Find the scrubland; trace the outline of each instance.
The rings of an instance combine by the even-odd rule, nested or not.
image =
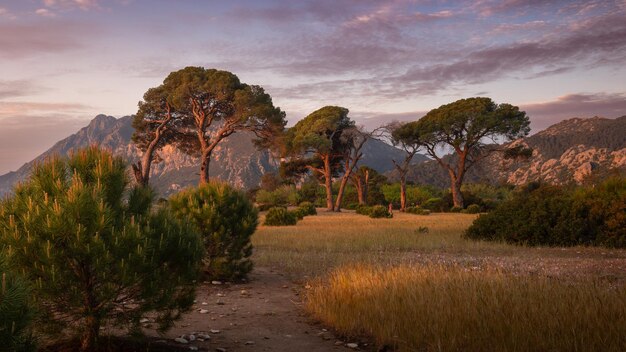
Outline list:
[[[275,227],[261,226],[253,238],[256,265],[276,268],[307,287],[304,293],[306,310],[315,318],[346,336],[368,336],[379,346],[390,346],[401,351],[430,350],[491,350],[514,351],[541,350],[626,351],[626,250],[584,247],[556,248],[526,247],[464,239],[461,234],[477,216],[466,214],[434,214],[426,216],[396,213],[392,219],[373,219],[350,212],[330,213],[319,211],[319,215],[307,217],[295,226]]]

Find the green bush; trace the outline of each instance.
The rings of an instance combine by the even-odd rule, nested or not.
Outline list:
[[[601,245],[611,247],[626,247],[626,179],[620,178],[607,181],[593,188],[581,188],[574,190],[553,186],[528,187],[517,193],[509,200],[502,203],[492,212],[479,216],[466,232],[464,236],[474,239],[493,240],[519,244],[558,246],[591,245]]]
[[[306,202],[306,201],[299,204],[299,209],[301,209],[305,216],[310,215],[317,215],[317,212],[315,206],[310,202]]]
[[[244,278],[252,269],[253,264],[249,258],[252,253],[252,245],[249,239],[255,231],[258,224],[258,212],[242,191],[237,190],[223,182],[212,181],[199,187],[185,190],[171,197],[168,204],[178,218],[193,223],[201,234],[206,251],[205,260],[205,270],[210,279],[230,280]]]
[[[164,207],[155,212],[150,210],[149,191],[128,191],[128,179],[126,165],[122,159],[93,147],[73,153],[68,159],[53,158],[42,164],[36,165],[29,179],[15,188],[13,195],[0,202],[0,243],[15,271],[21,273],[30,284],[40,317],[35,325],[48,333],[65,337],[74,334],[80,341],[80,350],[92,350],[97,343],[101,325],[140,331],[140,318],[148,314],[157,321],[161,330],[169,329],[174,319],[192,306],[203,251],[200,238],[192,227],[178,221]]]
[[[446,204],[442,198],[431,198],[427,200],[421,205],[421,208],[430,210],[432,212],[443,212],[447,210],[448,208]]]
[[[35,351],[35,344],[30,332],[33,315],[33,309],[29,302],[29,290],[26,282],[22,279],[10,271],[4,258],[0,255],[0,351],[14,351],[18,352]]]
[[[265,220],[264,225],[269,226],[289,226],[297,224],[297,215],[293,212],[288,211],[285,207],[275,207],[270,209],[267,213]]]
[[[449,209],[449,212],[455,213],[459,213],[464,209],[462,208],[457,206],[453,206],[453,207]]]
[[[376,205],[372,207],[368,215],[369,215],[370,218],[392,218],[393,214],[389,213],[387,207],[380,205]]]
[[[406,185],[406,199],[407,205],[412,204],[422,204],[428,200],[441,194],[441,191],[435,187],[423,185]],[[400,184],[397,183],[383,185],[381,189],[387,204],[392,203],[394,207],[399,208],[400,206]]]
[[[256,194],[256,201],[260,210],[266,210],[272,207],[285,207],[289,205],[294,205],[298,204],[299,198],[298,192],[294,186],[283,185],[279,187],[272,191],[268,191],[263,189],[259,190]]]
[[[421,208],[419,207],[407,207],[405,210],[406,213],[414,214],[419,215],[428,215],[432,212],[430,210]]]
[[[465,209],[465,213],[472,214],[477,214],[481,212],[481,206],[480,206],[476,204],[471,204]]]
[[[358,205],[355,209],[357,214],[364,215],[368,215],[368,217],[371,212],[372,208],[371,206],[362,205]]]
[[[306,214],[304,209],[300,208],[296,208],[296,209],[289,211],[292,213],[296,216],[297,220],[302,220],[308,214]]]

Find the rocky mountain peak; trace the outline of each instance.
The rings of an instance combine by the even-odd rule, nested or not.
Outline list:
[[[142,154],[131,141],[133,130],[132,126],[133,116],[126,116],[118,119],[114,117],[102,114],[96,116],[88,125],[69,137],[56,143],[52,148],[14,172],[0,176],[0,195],[9,192],[15,183],[27,177],[35,161],[54,154],[67,155],[71,150],[95,144],[125,158],[130,162],[138,160]],[[252,134],[245,132],[237,132],[224,141],[213,151],[210,167],[210,176],[227,181],[237,187],[244,188],[252,188],[257,187],[263,174],[277,171],[280,161],[266,151],[260,151],[255,148]],[[158,151],[161,161],[153,164],[151,175],[151,183],[165,196],[187,186],[197,184],[199,177],[199,159],[185,154],[169,146]],[[366,145],[367,154],[362,162],[384,173],[393,167],[391,159],[399,157],[401,151],[380,141],[370,141]]]

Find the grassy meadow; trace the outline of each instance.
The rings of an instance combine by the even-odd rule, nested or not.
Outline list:
[[[430,350],[491,350],[514,351],[541,350],[626,351],[626,251],[601,248],[530,248],[497,243],[466,240],[461,235],[477,216],[465,214],[434,214],[427,216],[396,213],[393,219],[374,219],[351,212],[327,213],[321,210],[318,216],[307,216],[295,226],[277,227],[260,226],[253,237],[255,265],[273,268],[289,275],[296,281],[309,283],[312,287],[306,293],[306,308],[314,317],[347,336],[368,335],[380,346],[389,345],[400,351]]]

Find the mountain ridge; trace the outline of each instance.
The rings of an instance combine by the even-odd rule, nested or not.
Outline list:
[[[73,149],[95,144],[125,158],[129,163],[138,160],[141,153],[131,142],[133,116],[116,117],[100,114],[92,119],[89,124],[70,136],[59,141],[43,153],[17,170],[0,176],[0,195],[9,193],[16,183],[27,178],[34,164],[52,155],[66,155]],[[227,181],[237,187],[247,189],[257,187],[263,174],[277,171],[281,161],[266,151],[258,151],[253,143],[253,135],[246,132],[238,132],[221,142],[213,152],[210,167],[210,176]],[[199,158],[184,154],[171,146],[167,146],[158,151],[161,161],[153,164],[151,171],[151,184],[164,196],[191,185],[197,184],[199,177]],[[374,140],[367,142],[364,148],[363,164],[367,164],[381,173],[394,168],[391,159],[400,157],[401,151],[380,141]],[[417,160],[427,160],[422,155]]]
[[[522,159],[512,160],[504,159],[501,153],[493,153],[468,170],[465,182],[470,183],[510,184],[518,185],[534,181],[538,181],[554,184],[581,183],[589,176],[614,170],[626,171],[626,116],[610,119],[595,116],[591,118],[575,118],[564,120],[530,136],[505,144],[509,147],[520,146],[533,149],[532,156],[526,160]],[[428,161],[410,170],[407,179],[412,182],[435,185],[441,187],[449,187],[449,178],[437,163]],[[387,174],[391,179],[398,178],[393,172]]]

